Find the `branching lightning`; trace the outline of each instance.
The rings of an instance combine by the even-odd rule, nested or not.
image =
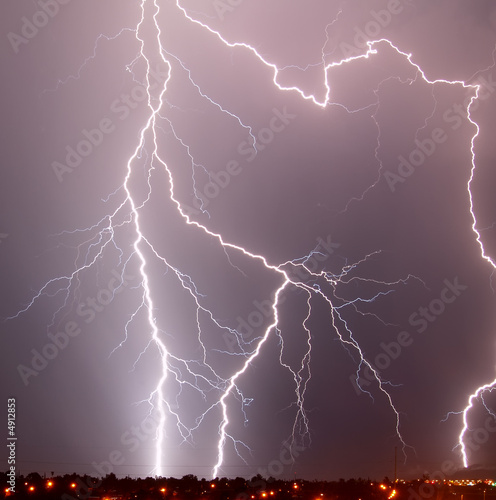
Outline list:
[[[66,306],[70,293],[77,286],[80,275],[95,265],[107,249],[114,248],[128,265],[132,257],[138,259],[142,299],[125,326],[125,338],[115,349],[122,347],[128,338],[128,330],[139,314],[146,314],[149,341],[144,350],[156,348],[161,361],[161,375],[146,401],[159,413],[154,473],[160,475],[165,471],[162,458],[166,435],[164,431],[174,425],[183,441],[190,441],[208,415],[215,414],[218,419],[218,437],[215,462],[212,467],[212,476],[216,477],[222,471],[228,444],[246,464],[245,452],[250,450],[249,445],[237,439],[231,430],[230,409],[235,403],[244,412],[251,402],[241,391],[240,382],[271,336],[276,335],[279,341],[279,363],[289,373],[294,385],[295,418],[290,434],[290,440],[311,443],[309,419],[305,406],[306,391],[311,381],[312,332],[308,324],[312,314],[312,303],[318,299],[328,305],[332,327],[341,344],[356,363],[357,385],[360,373],[365,367],[373,374],[378,391],[391,410],[396,434],[406,458],[408,447],[401,430],[401,412],[396,406],[389,388],[392,384],[380,376],[355,338],[343,312],[352,309],[360,315],[359,304],[372,302],[393,291],[395,287],[419,278],[410,275],[392,282],[360,278],[357,274],[370,255],[355,263],[345,265],[338,274],[325,271],[313,272],[305,265],[315,252],[281,263],[271,263],[266,257],[230,241],[192,218],[183,207],[175,191],[173,171],[162,158],[159,151],[159,130],[164,120],[191,160],[192,172],[192,189],[196,196],[195,170],[199,165],[163,110],[169,85],[176,71],[187,73],[187,78],[202,98],[230,117],[236,124],[249,132],[256,151],[257,143],[251,127],[241,118],[208,96],[194,78],[190,69],[176,56],[163,46],[159,16],[161,9],[158,0],[140,0],[141,16],[135,28],[126,28],[114,37],[99,36],[93,54],[86,59],[75,76],[58,82],[56,88],[79,76],[96,56],[99,39],[114,40],[125,31],[134,33],[140,49],[130,68],[138,58],[145,62],[148,117],[141,129],[139,139],[127,164],[122,185],[107,199],[122,197],[114,211],[89,228],[77,231],[90,232],[93,236],[82,244],[78,254],[84,255],[82,264],[77,258],[73,273],[49,280],[33,297],[29,303],[9,319],[14,319],[25,313],[43,296],[54,296],[61,292],[64,299],[53,318]],[[203,295],[191,277],[176,267],[156,249],[141,224],[140,214],[152,194],[152,172],[161,168],[168,179],[170,200],[185,223],[215,242],[231,265],[231,255],[240,256],[256,263],[278,279],[280,283],[272,295],[270,322],[257,338],[246,343],[241,333],[226,325],[204,304]],[[328,63],[323,45],[321,66],[324,99],[305,92],[296,86],[284,86],[278,82],[281,69],[259,53],[255,47],[245,42],[230,42],[219,32],[195,18],[176,0],[175,6],[188,22],[198,26],[231,50],[249,51],[262,65],[272,70],[274,84],[280,92],[295,92],[304,101],[323,109],[336,105],[352,114],[367,108],[351,109],[332,100],[332,69],[375,56],[386,45],[410,65],[416,78],[420,78],[433,87],[438,84],[455,85],[474,91],[466,109],[467,118],[474,129],[470,144],[471,156],[471,173],[467,188],[473,230],[483,258],[496,270],[496,262],[486,253],[476,219],[471,188],[476,168],[476,142],[480,128],[470,113],[472,106],[479,96],[479,86],[459,80],[429,79],[410,53],[401,50],[390,40],[384,38],[367,42],[368,48],[359,55]],[[151,258],[173,274],[195,304],[198,345],[202,353],[201,359],[189,360],[178,357],[157,324],[149,267]],[[306,313],[302,326],[307,346],[298,367],[294,368],[285,362],[285,342],[280,327],[280,297],[293,287],[304,293]],[[233,335],[237,343],[235,352],[221,351],[225,356],[235,356],[242,360],[240,367],[228,376],[221,376],[208,360],[200,317],[206,317],[219,329]],[[184,386],[195,390],[208,404],[192,426],[182,421],[177,401]],[[339,287],[352,281],[373,283],[384,288],[370,297],[359,297],[349,300],[340,296]],[[476,389],[463,412],[463,427],[459,439],[463,463],[468,466],[464,438],[468,425],[468,415],[476,399],[496,386],[496,379]],[[150,51],[168,68],[168,75],[158,95],[154,96],[150,79]],[[147,196],[140,200],[135,193],[133,178],[138,164],[145,164],[148,190]],[[116,237],[118,230],[130,226],[134,239],[131,254],[124,256]],[[380,129],[376,121],[378,135],[375,153],[379,168],[378,180],[355,201],[362,200],[379,181],[382,164],[379,157]],[[153,47],[149,47],[143,32],[145,21],[154,28]],[[312,282],[296,279],[291,271],[294,267],[304,269],[312,278]],[[180,391],[172,395],[165,392],[166,381],[174,380]],[[329,29],[341,14],[340,10],[335,20],[327,25],[325,35],[327,45]],[[210,402],[207,392],[216,393],[214,401]]]

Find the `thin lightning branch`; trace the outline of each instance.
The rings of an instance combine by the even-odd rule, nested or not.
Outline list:
[[[128,32],[136,33],[136,30],[131,28],[123,28],[115,35],[109,36],[102,34],[98,36],[95,42],[92,54],[85,59],[78,69],[75,74],[69,76],[63,79],[58,80],[55,87],[51,89],[47,89],[43,91],[43,94],[50,92],[54,92],[58,91],[61,87],[66,85],[71,81],[76,81],[80,79],[83,71],[90,62],[94,60],[97,56],[98,47],[100,40],[104,39],[109,42],[117,39],[122,36],[123,33]]]

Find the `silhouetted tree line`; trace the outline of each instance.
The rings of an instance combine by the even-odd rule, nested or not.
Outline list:
[[[240,477],[229,479],[224,477],[211,480],[199,479],[192,474],[177,478],[149,477],[145,478],[117,477],[113,472],[102,478],[86,475],[68,474],[61,476],[46,478],[37,473],[16,477],[14,492],[9,486],[7,473],[0,473],[4,498],[35,500],[43,499],[52,500],[230,500],[458,500],[496,500],[496,488],[489,488],[485,485],[476,485],[468,489],[455,488],[442,484],[434,485],[424,479],[407,482],[393,483],[387,477],[380,483],[363,478],[334,481],[326,481],[284,480],[271,477],[267,478],[257,475],[248,480]]]

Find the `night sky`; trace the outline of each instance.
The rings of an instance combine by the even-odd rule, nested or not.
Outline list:
[[[481,386],[495,382],[495,326],[496,188],[494,135],[496,111],[496,5],[489,0],[293,0],[130,0],[43,0],[28,2],[4,0],[2,10],[1,146],[2,160],[0,240],[2,357],[1,405],[16,399],[16,471],[131,475],[264,477],[322,479],[393,476],[396,447],[399,476],[445,475],[463,467],[462,449],[457,446],[469,397]],[[469,468],[496,469],[496,399],[489,389],[474,399],[464,440]]]

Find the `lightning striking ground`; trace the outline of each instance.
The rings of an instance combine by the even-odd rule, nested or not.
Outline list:
[[[361,315],[358,304],[372,302],[417,278],[411,275],[394,281],[382,281],[362,278],[357,274],[371,254],[352,264],[347,264],[337,273],[311,271],[306,264],[316,251],[282,263],[272,263],[267,257],[226,239],[223,235],[194,219],[180,202],[177,196],[173,171],[160,153],[159,132],[163,121],[167,122],[172,133],[191,160],[192,174],[192,189],[206,214],[196,190],[195,170],[200,166],[164,112],[169,86],[176,72],[186,72],[188,80],[202,98],[229,117],[250,135],[256,153],[257,143],[252,127],[225,106],[208,96],[194,79],[190,69],[176,56],[163,45],[163,33],[159,20],[161,9],[158,0],[140,0],[141,16],[135,28],[126,28],[113,37],[104,37],[111,42],[125,31],[134,33],[140,50],[130,67],[139,59],[146,64],[145,81],[147,118],[140,130],[139,139],[127,164],[122,184],[106,201],[121,197],[115,210],[94,225],[80,232],[93,231],[94,235],[81,246],[81,252],[85,253],[82,265],[77,258],[74,271],[66,275],[54,278],[44,284],[28,303],[9,319],[15,319],[26,312],[44,296],[63,295],[63,300],[54,317],[67,306],[70,292],[77,288],[79,277],[96,263],[112,247],[128,266],[132,259],[137,260],[140,277],[141,300],[125,326],[125,338],[111,354],[124,345],[128,338],[128,330],[139,315],[145,313],[149,339],[145,349],[156,348],[160,361],[160,376],[146,400],[159,414],[153,472],[158,475],[164,474],[163,455],[167,429],[175,427],[184,442],[193,442],[193,436],[208,416],[215,415],[218,420],[218,437],[212,475],[216,478],[223,469],[228,443],[240,459],[247,463],[244,452],[250,452],[250,446],[239,439],[231,429],[231,408],[237,404],[245,416],[245,408],[253,401],[242,393],[240,383],[255,359],[260,355],[270,337],[275,335],[279,340],[279,363],[288,373],[293,382],[296,412],[290,434],[290,441],[311,444],[310,418],[305,407],[306,390],[311,382],[312,333],[308,324],[312,314],[312,302],[319,300],[327,304],[333,331],[356,365],[357,387],[361,370],[368,369],[373,375],[378,392],[390,409],[394,430],[406,459],[409,446],[402,433],[401,414],[389,389],[391,382],[384,380],[368,358],[347,322],[343,311],[350,309]],[[204,295],[191,277],[171,263],[153,244],[141,222],[140,213],[149,201],[154,187],[152,177],[156,170],[164,172],[168,182],[168,198],[184,223],[211,240],[224,254],[229,265],[237,269],[232,262],[232,256],[240,256],[260,266],[280,283],[272,294],[270,321],[257,338],[245,343],[242,334],[224,323],[203,303]],[[221,33],[195,18],[176,0],[174,6],[188,22],[198,26],[232,51],[248,51],[259,63],[272,71],[272,82],[279,91],[296,93],[302,100],[322,109],[337,106],[351,114],[376,107],[377,103],[354,109],[332,100],[332,70],[372,58],[385,48],[389,48],[411,67],[413,75],[408,82],[420,78],[433,88],[439,84],[459,86],[474,92],[465,110],[474,132],[470,140],[471,172],[467,188],[473,230],[483,258],[496,271],[496,264],[485,250],[475,214],[472,187],[476,169],[476,143],[480,128],[470,112],[479,95],[480,86],[460,80],[429,79],[410,53],[402,50],[390,40],[384,38],[368,41],[366,50],[361,54],[331,62],[325,62],[330,55],[322,50],[322,60],[318,65],[322,73],[323,99],[294,86],[284,86],[279,82],[282,69],[262,55],[249,43],[228,41]],[[200,360],[187,360],[175,355],[155,317],[156,308],[149,269],[152,259],[159,262],[175,276],[182,289],[189,295],[196,308],[197,341],[202,354]],[[305,316],[301,324],[307,347],[296,369],[285,361],[285,343],[280,328],[280,297],[291,289],[303,291],[305,298]],[[204,344],[200,315],[206,316],[218,329],[234,336],[237,348],[236,352],[220,351],[224,355],[241,359],[240,367],[227,376],[220,374],[208,359],[207,349]],[[207,392],[214,391],[215,397],[197,417],[193,425],[184,423],[176,403],[184,386],[194,389],[206,402],[210,397]],[[339,295],[339,287],[352,281],[372,282],[387,289],[367,297],[344,298]],[[476,399],[496,386],[495,381],[477,388],[469,398],[468,405],[462,413],[463,427],[458,438],[464,467],[468,465],[464,439],[468,426],[468,415]],[[154,93],[151,81],[151,53],[167,67],[167,77],[160,90]],[[138,165],[144,166],[146,173],[146,195],[140,199],[132,182]],[[117,240],[117,232],[124,227],[131,228],[133,235],[132,249],[126,256]],[[376,120],[378,134],[375,155],[378,166],[378,179],[353,202],[360,202],[378,183],[383,165],[379,157],[380,127]],[[93,54],[86,59],[75,76],[58,82],[55,90],[80,75],[96,56],[100,35],[96,42]],[[296,268],[303,269],[313,282],[295,278],[291,270]],[[143,33],[146,21],[154,31],[151,44]],[[172,380],[180,387],[175,394],[167,393],[166,388]],[[324,35],[328,43],[328,31],[342,13],[340,9],[334,21],[326,26]]]

